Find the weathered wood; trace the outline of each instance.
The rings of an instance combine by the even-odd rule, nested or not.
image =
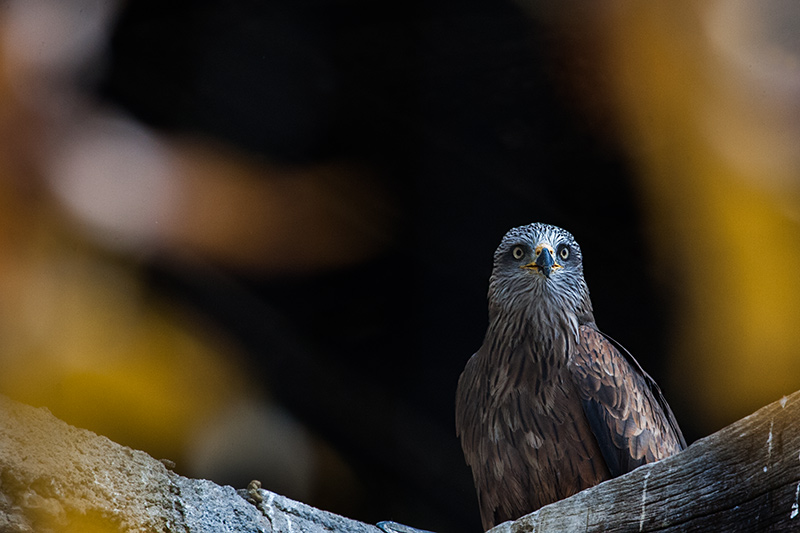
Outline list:
[[[643,466],[627,474],[545,507],[514,522],[507,522],[492,529],[491,533],[612,532],[644,532],[715,531],[733,532],[800,531],[800,391],[772,404],[712,435],[696,442],[683,452],[660,462]]]

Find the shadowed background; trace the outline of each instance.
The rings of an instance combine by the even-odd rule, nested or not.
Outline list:
[[[616,2],[610,4],[433,0],[390,5],[361,1],[169,1],[15,0],[0,6],[0,392],[123,443],[175,461],[179,473],[243,487],[255,477],[271,490],[367,522],[390,519],[437,531],[479,530],[477,501],[453,428],[454,393],[459,373],[484,336],[491,255],[507,228],[535,221],[557,224],[571,231],[581,245],[599,326],[629,349],[662,386],[690,442],[800,387],[798,312],[800,113],[799,10],[792,2]]]

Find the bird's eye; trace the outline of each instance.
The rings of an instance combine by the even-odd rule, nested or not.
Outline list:
[[[512,255],[514,259],[518,260],[523,258],[525,254],[525,249],[521,246],[517,245],[519,246],[515,246],[512,250]]]
[[[558,253],[559,257],[563,260],[565,261],[569,258],[570,252],[570,250],[568,246],[563,246]]]

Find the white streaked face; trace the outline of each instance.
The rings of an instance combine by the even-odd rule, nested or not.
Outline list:
[[[495,253],[489,295],[490,301],[502,308],[527,308],[531,306],[552,308],[552,312],[565,311],[580,315],[580,309],[590,308],[588,293],[583,275],[581,248],[570,233],[556,226],[536,223],[511,229],[505,236]]]

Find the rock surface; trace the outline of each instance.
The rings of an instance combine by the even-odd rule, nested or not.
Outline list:
[[[173,473],[161,462],[142,452],[122,446],[89,431],[73,427],[55,418],[45,409],[38,409],[17,403],[0,396],[0,532],[90,532],[101,531],[198,533],[203,532],[336,532],[381,533],[376,527],[326,512],[262,489],[257,490],[258,507],[246,499],[247,491],[220,486],[206,480],[190,479]]]

